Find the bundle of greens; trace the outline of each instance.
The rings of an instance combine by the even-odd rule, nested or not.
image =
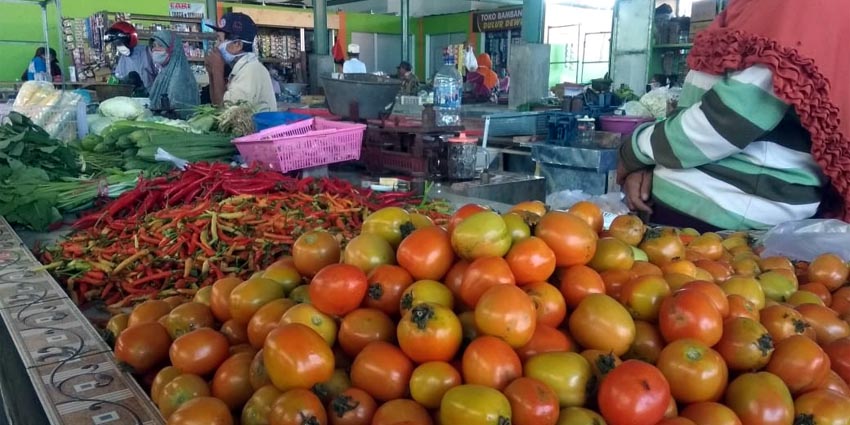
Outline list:
[[[195,115],[187,122],[191,127],[198,131],[205,132],[216,131],[238,137],[254,133],[256,131],[253,119],[256,109],[250,104],[243,101],[232,103],[228,103],[221,107],[216,107],[209,105],[204,105],[197,107]]]
[[[0,170],[5,169],[4,174],[8,174],[13,169],[18,170],[31,167],[42,170],[49,180],[65,177],[76,177],[80,172],[77,153],[71,147],[60,141],[51,138],[46,131],[34,123],[24,115],[13,112],[9,116],[9,123],[0,127]]]

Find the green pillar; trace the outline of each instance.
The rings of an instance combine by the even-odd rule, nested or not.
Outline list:
[[[217,5],[217,0],[205,0],[206,14],[208,20],[218,26]]]
[[[313,0],[314,24],[314,54],[325,56],[330,54],[327,20],[327,0]]]
[[[523,3],[522,29],[521,33],[523,38],[527,43],[536,44],[543,44],[545,8],[545,0],[524,0]]]
[[[409,16],[410,18],[409,0],[401,0],[401,16],[402,38],[401,42],[402,50],[402,61],[410,61],[410,49],[409,42],[410,38],[409,33]]]

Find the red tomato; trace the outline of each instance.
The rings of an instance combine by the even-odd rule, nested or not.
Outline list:
[[[523,362],[537,354],[552,352],[573,351],[573,345],[569,338],[561,331],[553,327],[538,323],[530,341],[525,346],[515,349]]]
[[[409,272],[415,280],[441,280],[451,268],[454,262],[455,256],[451,243],[449,233],[439,227],[433,226],[416,230],[403,240],[399,246],[397,253],[397,260],[400,266]]]
[[[663,338],[658,330],[654,325],[644,321],[635,321],[635,340],[623,358],[639,360],[655,365],[665,344]]]
[[[850,274],[850,270],[847,265],[841,258],[834,254],[822,254],[812,261],[807,270],[808,282],[819,282],[825,285],[829,289],[834,291],[844,285],[847,281]]]
[[[273,403],[269,418],[269,425],[280,425],[327,424],[327,416],[326,411],[319,398],[312,392],[306,389],[296,388],[285,392]]]
[[[541,218],[535,229],[535,236],[539,237],[552,249],[556,257],[556,264],[561,267],[587,264],[595,254],[598,236],[596,232],[582,219],[570,213],[554,211],[548,213]]]
[[[534,237],[530,237],[514,244],[508,253],[505,258],[516,279],[517,284],[522,285],[548,280],[554,271],[556,263],[554,252],[541,239]]]
[[[271,386],[272,383],[265,368],[262,348],[254,356],[249,371],[249,379],[251,384],[255,391],[265,386]]]
[[[826,345],[824,349],[831,361],[831,368],[846,382],[850,382],[850,337],[846,337],[844,338],[838,339]]]
[[[828,374],[826,379],[825,379],[819,384],[815,390],[829,390],[845,396],[850,397],[850,386],[832,369]]]
[[[510,346],[500,339],[490,336],[483,336],[472,341],[463,353],[462,364],[462,370],[465,383],[470,384],[482,385],[500,390],[504,389],[510,382],[522,375],[522,365],[518,356]]]
[[[729,408],[722,404],[714,402],[702,402],[688,405],[680,414],[681,416],[692,420],[697,425],[742,425],[736,414]]]
[[[225,361],[218,369],[215,373],[211,386],[212,393],[213,397],[222,400],[232,410],[241,409],[254,393],[254,390],[250,382],[250,366],[254,356],[250,353],[240,353],[232,356]]]
[[[721,339],[723,328],[723,317],[711,301],[700,292],[686,290],[674,294],[663,301],[659,311],[659,327],[662,335],[666,341],[671,342],[680,339],[689,338],[697,340],[709,346],[715,345]]]
[[[382,265],[375,268],[368,276],[368,285],[367,295],[362,306],[377,309],[391,316],[398,316],[400,300],[403,293],[413,282],[412,276],[402,267],[390,265]]]
[[[496,285],[487,290],[481,297],[475,308],[475,322],[478,329],[482,334],[495,336],[502,339],[512,347],[517,348],[522,347],[530,341],[536,326],[537,315],[533,301],[522,289],[513,285]]]
[[[217,331],[207,328],[201,328],[188,333],[175,340],[171,346],[169,352],[171,363],[185,373],[197,374],[202,376],[212,372],[228,358],[228,349],[229,345],[226,337]]]
[[[696,290],[701,292],[705,296],[711,300],[713,305],[714,305],[724,318],[728,317],[730,308],[727,296],[719,286],[712,282],[697,280],[686,284],[679,290]]]
[[[767,372],[742,374],[730,383],[726,391],[725,403],[740,419],[743,424],[778,425],[785,425],[793,423],[794,409],[793,400],[788,389],[779,377]]]
[[[816,337],[814,331],[799,312],[787,306],[778,304],[767,307],[760,311],[760,321],[772,338],[775,344],[793,335],[804,335],[809,337],[814,340]]]
[[[115,345],[115,355],[116,359],[132,367],[134,372],[140,374],[146,373],[168,358],[171,341],[165,327],[156,322],[149,322],[129,327],[118,336]]]
[[[537,324],[557,327],[563,322],[567,312],[566,304],[562,294],[556,287],[546,282],[536,282],[522,287],[532,300],[537,312]]]
[[[446,287],[451,291],[455,298],[460,298],[460,293],[464,275],[470,263],[468,261],[460,259],[454,264],[445,277],[444,282]]]
[[[649,364],[635,360],[627,360],[608,374],[602,382],[599,389],[598,398],[599,407],[603,417],[611,425],[654,425],[662,419],[671,401],[670,386],[661,371]]]
[[[294,323],[280,326],[268,335],[263,350],[263,362],[270,379],[275,386],[282,391],[287,391],[294,388],[310,388],[314,385],[329,380],[334,372],[335,362],[333,352],[322,337],[312,329],[302,324]]]
[[[170,304],[162,300],[148,300],[135,307],[128,317],[127,327],[131,327],[135,325],[154,322],[169,314],[172,309]]]
[[[407,392],[410,379],[413,369],[413,364],[400,349],[386,342],[377,341],[369,344],[357,355],[351,369],[351,381],[354,386],[364,390],[377,400],[386,401],[403,397]]]
[[[850,325],[839,317],[836,313],[827,307],[821,305],[809,304],[802,304],[796,308],[815,331],[817,342],[823,346],[835,340],[850,336]]]
[[[331,425],[370,425],[377,409],[377,405],[375,401],[369,394],[362,390],[357,388],[349,388],[344,391],[332,399],[328,406],[327,410]]]
[[[342,320],[339,329],[338,339],[340,346],[345,353],[353,357],[357,355],[365,346],[374,341],[384,341],[389,342],[393,341],[396,332],[395,325],[392,320],[384,312],[374,309],[364,309],[355,310],[345,316]]]
[[[606,294],[606,286],[599,273],[585,265],[577,265],[565,269],[561,272],[559,288],[569,308],[575,308],[587,295],[595,293],[602,294]]]
[[[326,266],[339,263],[340,259],[341,249],[339,243],[334,236],[327,232],[321,231],[312,231],[305,233],[298,238],[293,245],[292,249],[293,265],[301,275],[308,277],[312,277]]]
[[[724,324],[722,337],[715,347],[731,370],[740,371],[757,370],[763,368],[769,361],[774,350],[774,342],[767,329],[758,322],[748,318],[737,317],[728,319]]]
[[[483,257],[473,261],[466,270],[463,277],[460,289],[461,300],[469,307],[474,308],[483,294],[490,288],[497,285],[515,285],[515,279],[508,263],[502,257]]]
[[[246,329],[249,343],[255,348],[261,349],[269,332],[278,326],[281,318],[286,311],[295,305],[295,302],[289,299],[279,299],[271,302],[260,308],[251,318]]]
[[[792,394],[798,394],[817,387],[827,376],[830,370],[830,360],[827,354],[813,341],[805,336],[794,335],[778,343],[774,352],[765,370],[777,376],[785,383]]]
[[[656,425],[696,425],[695,422],[687,418],[679,417],[675,417],[665,418]]]
[[[632,318],[624,307],[611,297],[600,294],[592,294],[585,297],[570,316],[569,321],[570,335],[583,347],[590,349],[597,349],[605,351],[610,351],[619,356],[627,352],[635,338],[635,325]]]
[[[218,321],[223,323],[231,319],[230,306],[230,295],[233,289],[242,282],[241,278],[229,277],[216,281],[212,286],[210,297],[210,308],[213,314]]]
[[[462,384],[462,380],[461,375],[455,367],[448,363],[444,362],[429,362],[418,366],[413,372],[410,379],[409,387],[411,398],[423,406],[430,409],[434,409],[438,408],[444,395],[449,389]]]
[[[421,363],[432,361],[448,361],[455,357],[462,341],[462,328],[458,317],[449,309],[441,305],[430,303],[423,303],[415,306],[404,314],[397,328],[397,335],[400,349],[414,362]]]
[[[368,287],[368,278],[359,268],[344,264],[334,264],[324,268],[317,273],[310,283],[309,288],[309,294],[312,304],[323,313],[336,316],[342,316],[356,309],[362,303]]]
[[[408,399],[397,399],[386,402],[377,409],[373,418],[372,425],[432,425],[433,421],[425,408],[413,401]]]
[[[605,287],[605,293],[610,296],[616,299],[619,299],[622,288],[627,282],[634,278],[631,271],[614,270],[610,270],[600,273],[600,276],[604,283]]]
[[[850,286],[839,288],[838,290],[831,294],[831,301],[830,308],[837,313],[842,316],[850,314]]]
[[[559,404],[557,396],[547,385],[533,378],[521,377],[511,382],[503,391],[511,406],[513,425],[555,425],[558,420],[559,412]]]
[[[759,309],[751,302],[742,296],[735,294],[732,295],[728,295],[727,298],[729,305],[729,316],[726,318],[740,317],[744,317],[759,321],[760,317]]]
[[[830,424],[842,424],[846,423],[850,417],[850,398],[828,390],[817,390],[802,395],[797,398],[794,403],[796,418],[795,423]]]
[[[720,354],[697,340],[682,339],[673,342],[665,347],[660,354],[657,365],[669,383],[672,396],[680,403],[692,403],[718,400],[723,395],[728,379],[728,371],[723,359]]]

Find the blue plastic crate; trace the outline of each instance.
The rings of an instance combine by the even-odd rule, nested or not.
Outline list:
[[[282,125],[289,124],[299,121],[310,119],[313,117],[309,116],[287,112],[263,112],[254,115],[253,118],[257,132],[270,128]]]

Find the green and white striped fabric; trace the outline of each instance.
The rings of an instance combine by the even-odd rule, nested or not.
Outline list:
[[[722,78],[697,71],[689,72],[684,84],[677,111],[665,121],[646,125],[634,133],[631,143],[624,144],[619,155],[627,172],[654,166],[653,195],[655,199],[683,213],[720,228],[731,229],[764,229],[786,221],[809,218],[817,212],[826,180],[810,153],[810,137],[800,124],[792,109],[772,94],[772,72],[767,67],[755,66]]]

